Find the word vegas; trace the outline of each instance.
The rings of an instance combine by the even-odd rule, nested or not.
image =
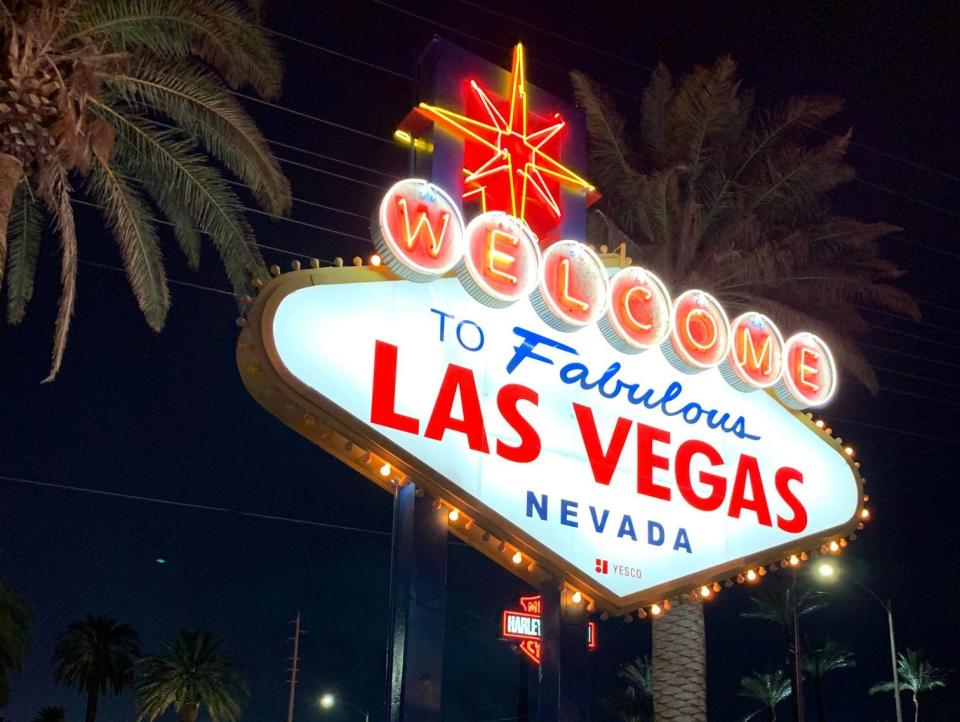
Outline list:
[[[387,266],[402,279],[426,283],[455,271],[465,290],[477,301],[492,308],[504,308],[527,296],[541,319],[556,331],[573,332],[596,323],[605,339],[618,351],[631,355],[658,347],[673,367],[687,375],[716,367],[731,386],[743,392],[770,388],[787,408],[799,409],[823,406],[833,397],[837,383],[837,370],[829,348],[817,335],[801,331],[784,340],[776,325],[764,314],[748,311],[730,321],[719,302],[705,291],[687,290],[672,300],[660,278],[638,266],[626,266],[610,276],[602,261],[587,245],[575,240],[559,240],[541,251],[537,238],[521,220],[500,211],[482,212],[465,225],[459,207],[443,189],[423,179],[405,179],[392,186],[380,203],[377,249]]]

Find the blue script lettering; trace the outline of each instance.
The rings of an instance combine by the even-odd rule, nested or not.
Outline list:
[[[692,425],[705,421],[708,427],[732,434],[741,439],[760,440],[761,436],[748,433],[745,420],[741,415],[733,419],[729,413],[714,409],[706,409],[694,401],[679,403],[684,389],[680,382],[672,381],[660,395],[654,388],[642,389],[639,383],[627,383],[617,377],[622,368],[620,362],[614,362],[598,377],[591,379],[589,367],[578,361],[565,364],[559,371],[560,380],[567,385],[577,385],[585,391],[596,390],[603,398],[614,399],[623,394],[631,404],[659,411],[667,417],[679,417],[685,422]],[[526,358],[554,366],[554,360],[534,350],[538,345],[574,355],[580,354],[572,347],[521,327],[514,327],[514,333],[522,340],[514,348],[514,353],[505,369],[511,374]]]

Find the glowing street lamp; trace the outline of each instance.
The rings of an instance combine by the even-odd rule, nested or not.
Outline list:
[[[896,708],[896,716],[897,722],[903,722],[900,698],[900,688],[897,664],[892,603],[890,599],[884,600],[870,589],[852,577],[846,576],[847,580],[864,592],[884,609],[887,615],[892,670],[893,672],[894,696]],[[825,580],[832,580],[837,579],[839,570],[832,562],[825,561],[820,563],[817,570],[820,577]]]
[[[327,710],[333,709],[338,704],[342,704],[355,710],[363,716],[364,722],[369,722],[369,713],[366,711],[348,702],[342,700],[338,700],[333,694],[328,692],[323,694],[318,700],[318,704],[322,709]]]

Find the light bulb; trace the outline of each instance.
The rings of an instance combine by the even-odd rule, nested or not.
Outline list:
[[[452,522],[456,522],[459,518],[459,511],[456,509],[451,509],[448,515],[448,519]]]
[[[662,611],[660,605],[655,603],[650,607],[650,611],[653,616],[658,616]]]
[[[582,595],[580,591],[575,591],[572,596],[572,599],[573,603],[578,604],[582,601]]]
[[[865,520],[869,519],[870,517],[870,513],[869,509],[865,508],[863,508],[861,512],[861,518]]]
[[[826,577],[830,577],[834,575],[835,571],[832,565],[827,563],[823,563],[818,566],[818,571],[820,575]]]
[[[519,564],[522,562],[523,558],[521,552],[518,551],[513,554],[512,560],[514,564]]]
[[[384,477],[388,477],[391,472],[391,466],[389,463],[385,463],[379,468],[379,473]]]
[[[788,561],[789,561],[790,566],[795,566],[799,565],[800,561],[799,557],[795,554],[790,556]]]
[[[846,446],[844,450],[847,456],[854,456],[854,451],[853,447],[849,446]]]
[[[709,586],[702,586],[700,590],[700,596],[705,599],[710,597],[712,592]]]
[[[380,266],[382,261],[381,257],[377,254],[373,254],[370,258],[370,266]]]
[[[835,552],[839,551],[840,547],[840,546],[836,540],[830,542],[829,547],[829,548],[831,552]]]
[[[755,570],[751,569],[746,574],[746,578],[748,581],[753,582],[757,580],[758,576]]]

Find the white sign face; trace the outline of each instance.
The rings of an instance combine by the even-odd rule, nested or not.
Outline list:
[[[668,362],[659,346],[632,354],[615,350],[595,323],[567,333],[547,325],[527,298],[499,310],[477,303],[454,276],[427,283],[387,280],[307,286],[287,293],[273,315],[272,338],[275,354],[288,373],[354,418],[350,424],[386,437],[414,467],[441,481],[454,498],[468,500],[478,523],[501,529],[536,558],[569,571],[572,578],[585,581],[613,606],[658,600],[682,586],[736,574],[749,563],[769,561],[810,548],[855,523],[860,501],[859,479],[838,445],[763,391],[741,391],[725,381],[718,367],[687,375]]]

